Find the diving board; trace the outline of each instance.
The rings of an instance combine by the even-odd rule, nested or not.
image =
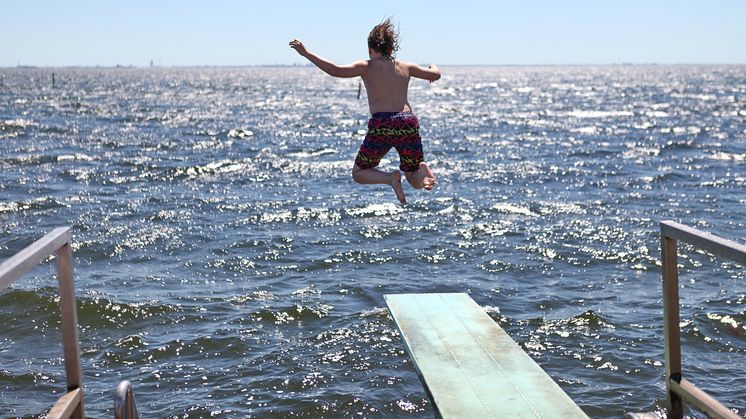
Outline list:
[[[465,293],[440,293],[436,294],[391,294],[383,296],[437,414],[444,418],[586,418],[588,417],[565,393],[476,302]]]

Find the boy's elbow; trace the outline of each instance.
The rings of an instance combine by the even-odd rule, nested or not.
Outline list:
[[[334,66],[327,69],[326,68],[326,73],[331,76],[334,77],[339,78],[343,78],[350,77],[344,69],[338,66]]]
[[[339,73],[337,70],[333,69],[330,69],[325,71],[329,76],[336,77],[340,77]]]

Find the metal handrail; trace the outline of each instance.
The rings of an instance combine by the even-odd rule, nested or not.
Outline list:
[[[115,408],[115,419],[139,419],[139,415],[137,410],[132,384],[128,381],[124,379],[117,387],[115,394],[114,404]]]
[[[80,352],[78,338],[77,318],[73,282],[72,247],[72,236],[69,228],[63,227],[54,230],[25,248],[0,264],[0,290],[5,289],[23,275],[42,262],[52,254],[56,254],[56,275],[59,283],[62,337],[66,376],[67,392],[59,398],[46,417],[51,419],[84,418],[82,377],[80,365]]]
[[[660,222],[662,247],[662,264],[665,354],[667,395],[669,407],[668,418],[680,419],[683,415],[683,401],[690,403],[712,418],[741,418],[706,393],[682,377],[681,366],[679,293],[677,251],[677,239],[718,256],[728,258],[746,266],[746,246],[672,221]]]

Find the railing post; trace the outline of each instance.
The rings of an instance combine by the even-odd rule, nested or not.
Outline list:
[[[681,419],[683,415],[683,406],[681,397],[672,390],[671,379],[679,383],[681,378],[680,322],[677,253],[677,244],[675,239],[668,237],[662,232],[662,259],[664,330],[666,377],[666,385],[669,408],[668,417],[674,419]]]
[[[137,409],[134,395],[131,383],[125,379],[117,386],[114,400],[115,412],[114,419],[139,419],[139,415]]]
[[[67,392],[83,387],[80,363],[80,353],[78,339],[77,318],[73,282],[73,271],[71,243],[69,241],[56,251],[56,267],[60,293],[61,327],[66,374]],[[77,419],[84,419],[82,392],[80,403],[71,416]]]

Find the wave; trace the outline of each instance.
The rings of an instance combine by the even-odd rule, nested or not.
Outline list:
[[[174,177],[185,177],[194,178],[206,175],[213,175],[235,173],[244,173],[248,171],[257,171],[256,165],[249,161],[242,161],[238,162],[233,160],[221,160],[202,165],[192,166],[185,168],[179,168],[174,170],[173,173]]]
[[[21,131],[25,129],[31,127],[35,127],[39,125],[35,122],[27,119],[15,119],[11,120],[0,121],[0,131]]]
[[[181,332],[177,334],[182,337],[159,342],[151,338],[145,333],[128,335],[114,339],[110,339],[107,343],[96,348],[95,358],[108,364],[114,365],[133,366],[153,365],[158,376],[158,370],[165,367],[163,363],[177,359],[182,363],[188,360],[198,360],[202,362],[211,357],[223,357],[234,360],[238,359],[251,351],[251,345],[234,331],[229,335],[221,335],[216,333],[201,335],[196,332]]]
[[[38,210],[46,210],[64,207],[68,205],[50,197],[40,197],[20,201],[10,202],[0,202],[0,214],[5,213],[14,213]]]
[[[35,290],[11,289],[0,294],[0,305],[3,309],[2,319],[4,324],[12,324],[20,318],[26,319],[25,313],[32,312],[42,317],[51,316],[57,313],[59,309],[57,293],[58,289],[50,287],[45,287]]]
[[[587,338],[596,339],[604,332],[612,331],[615,327],[608,322],[602,315],[592,310],[587,311],[569,318],[551,320],[547,320],[543,318],[537,319],[538,327],[530,334],[529,339],[522,345],[529,351],[538,354],[548,350],[556,348],[559,343],[550,339],[571,340],[582,338]]]
[[[599,118],[597,119],[609,118],[630,117],[634,116],[634,113],[630,111],[594,111],[588,110],[584,111],[580,110],[575,110],[567,113],[567,117],[568,116],[580,119],[593,118]]]
[[[320,303],[315,305],[306,305],[296,304],[290,307],[278,308],[264,308],[253,312],[249,315],[258,321],[271,323],[279,325],[293,323],[318,320],[328,316],[333,307],[328,304],[324,304]]]
[[[56,157],[57,161],[61,162],[78,161],[88,161],[86,162],[101,160],[97,157],[93,157],[87,154],[81,153],[75,153],[73,154],[61,154]]]
[[[524,215],[532,217],[538,217],[541,215],[532,211],[527,207],[521,206],[505,203],[499,203],[494,205],[490,208],[499,212],[511,214]]]
[[[254,132],[248,129],[243,129],[239,128],[237,129],[231,129],[226,133],[227,137],[232,138],[243,138],[252,137],[254,136]]]
[[[346,210],[345,213],[353,217],[375,217],[396,215],[407,211],[402,206],[392,203],[385,203],[381,204],[370,204]]]
[[[257,217],[256,222],[263,224],[289,223],[302,224],[312,223],[323,225],[328,225],[335,224],[349,218],[357,219],[362,218],[374,218],[392,216],[405,214],[408,210],[401,206],[390,202],[354,206],[351,208],[341,209],[315,208],[303,207],[292,209],[282,209],[274,211],[264,211]]]
[[[36,166],[49,163],[58,163],[58,155],[46,154],[21,154],[14,156],[8,156],[0,157],[0,163],[9,165],[10,166]]]
[[[714,312],[710,312],[701,312],[695,313],[691,316],[682,316],[681,325],[682,337],[694,344],[705,347],[719,347],[718,351],[741,353],[746,353],[746,313],[732,313]]]
[[[664,144],[661,149],[667,151],[681,151],[694,150],[699,148],[694,140],[681,140],[679,141],[669,141]]]
[[[78,297],[78,316],[79,322],[82,327],[103,328],[127,328],[131,323],[148,322],[152,322],[152,318],[170,315],[179,311],[178,307],[171,305],[159,303],[155,301],[151,301],[132,303],[119,302],[103,297]]]
[[[309,158],[332,154],[337,154],[338,152],[337,150],[330,148],[323,148],[318,150],[312,151],[303,151],[289,154],[290,156],[298,158]]]
[[[746,153],[731,153],[720,151],[710,153],[706,154],[706,157],[713,160],[724,161],[742,162],[746,161]]]

